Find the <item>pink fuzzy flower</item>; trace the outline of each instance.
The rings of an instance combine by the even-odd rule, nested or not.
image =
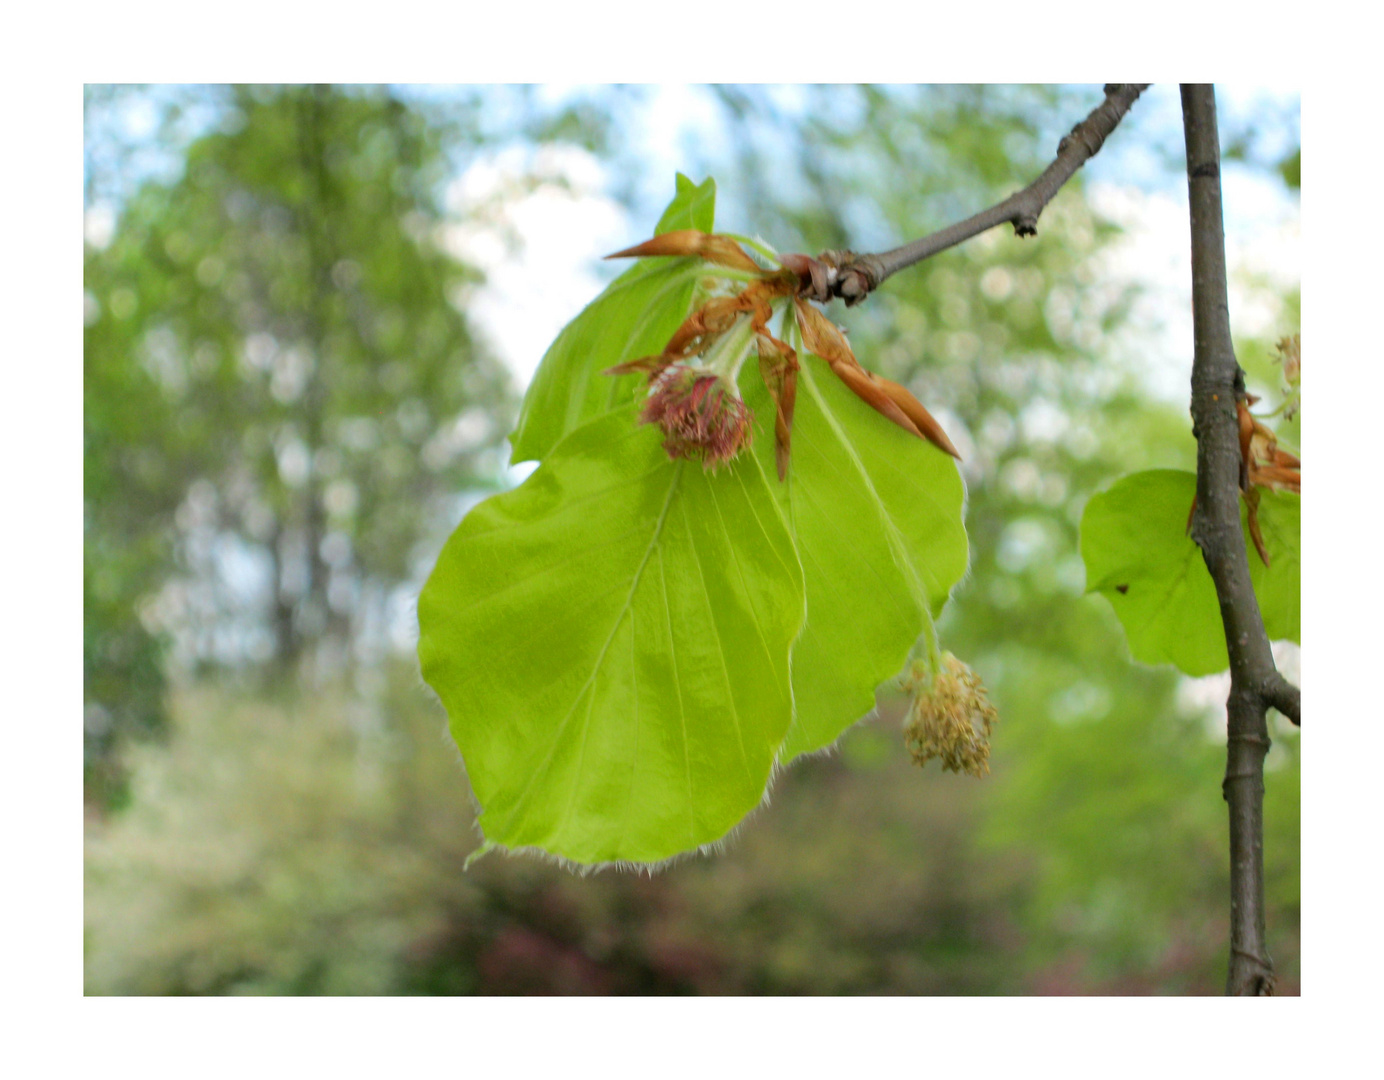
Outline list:
[[[707,469],[729,461],[751,442],[753,416],[734,386],[714,372],[679,362],[669,365],[655,377],[641,417],[642,422],[658,424],[666,435],[664,447],[671,458],[701,459]]]

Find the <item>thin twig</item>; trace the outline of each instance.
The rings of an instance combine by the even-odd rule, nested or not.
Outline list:
[[[1241,464],[1237,402],[1245,397],[1244,376],[1234,354],[1229,325],[1216,111],[1213,87],[1205,85],[1182,86],[1191,226],[1194,339],[1191,409],[1198,450],[1196,506],[1191,529],[1217,590],[1229,658],[1232,686],[1227,704],[1228,728],[1227,766],[1222,789],[1229,808],[1231,873],[1231,943],[1227,993],[1238,995],[1272,994],[1275,976],[1266,945],[1263,873],[1263,762],[1270,745],[1265,713],[1271,704],[1297,723],[1301,696],[1277,671],[1250,577],[1246,546],[1240,520]]]
[[[913,242],[884,253],[859,255],[846,251],[827,251],[819,257],[827,272],[814,280],[819,289],[810,298],[825,302],[835,297],[843,298],[849,306],[860,302],[892,274],[1003,223],[1012,223],[1018,236],[1036,235],[1038,218],[1048,203],[1081,166],[1100,150],[1101,146],[1148,84],[1107,84],[1105,100],[1060,141],[1056,158],[1031,185],[984,211]]]
[[[1266,704],[1276,709],[1295,725],[1300,727],[1300,690],[1275,670],[1264,688],[1263,697]]]

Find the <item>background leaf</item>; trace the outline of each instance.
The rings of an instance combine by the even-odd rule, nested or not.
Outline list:
[[[690,311],[700,262],[681,258],[643,258],[614,281],[565,328],[549,348],[526,393],[516,430],[511,436],[515,461],[540,460],[560,439],[581,424],[635,398],[645,383],[641,376],[611,377],[601,372],[619,363],[659,352]],[[715,183],[710,177],[700,185],[678,173],[676,195],[662,215],[655,234],[682,229],[712,230],[714,217]]]
[[[655,862],[721,838],[760,802],[792,714],[788,653],[803,619],[802,573],[767,478],[755,457],[746,457],[716,475],[666,457],[657,428],[639,425],[633,407],[594,420],[565,439],[521,487],[483,502],[467,516],[448,542],[419,600],[421,670],[445,704],[477,798],[486,839],[512,848],[533,847],[580,863]]]
[[[962,517],[964,490],[954,459],[886,420],[847,389],[818,357],[802,354],[788,483],[775,488],[784,499],[804,573],[808,619],[792,654],[796,717],[780,756],[783,761],[826,747],[875,706],[874,688],[901,671],[910,650],[927,622],[937,616],[967,567],[967,539]],[[758,396],[747,381],[744,392],[758,411],[773,415],[761,385]],[[772,454],[772,439],[763,439],[755,449]]]
[[[1088,580],[1087,591],[1106,595],[1124,627],[1133,657],[1148,664],[1171,663],[1190,676],[1210,675],[1228,668],[1228,657],[1215,589],[1198,548],[1185,531],[1196,488],[1196,475],[1180,470],[1151,470],[1128,475],[1089,502],[1081,524],[1081,548]],[[1249,550],[1250,573],[1269,637],[1300,642],[1300,496],[1264,490],[1258,515],[1272,564],[1266,568],[1250,544],[1243,501],[1240,514]]]

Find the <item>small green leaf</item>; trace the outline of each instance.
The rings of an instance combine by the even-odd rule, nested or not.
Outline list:
[[[603,376],[603,370],[626,361],[658,353],[691,310],[699,267],[696,260],[668,258],[642,259],[615,280],[562,331],[544,357],[526,393],[515,432],[510,435],[515,461],[541,460],[559,440],[585,422],[635,399],[645,383],[641,376]],[[712,230],[716,185],[710,177],[700,186],[678,173],[676,195],[661,217],[656,234],[687,228]]]
[[[1129,475],[1089,501],[1081,524],[1081,551],[1086,566],[1087,592],[1099,592],[1110,601],[1126,632],[1133,658],[1149,664],[1172,663],[1191,677],[1225,671],[1229,662],[1215,589],[1200,552],[1185,530],[1196,490],[1196,475],[1185,471],[1155,470]],[[1269,637],[1300,641],[1300,496],[1263,490],[1257,514],[1272,564],[1266,568],[1248,537],[1247,509],[1242,502],[1241,515],[1252,580]]]
[[[419,600],[421,670],[444,702],[482,812],[480,822],[487,840],[511,848],[535,848],[580,864],[656,862],[724,837],[763,797],[773,763],[793,716],[788,653],[805,615],[801,570],[770,484],[778,482],[749,454],[714,475],[689,462],[669,462],[656,427],[640,425],[631,406],[589,422],[560,442],[522,486],[477,505],[450,538]],[[772,443],[769,412],[755,438]]]
[[[876,687],[899,673],[920,634],[933,632],[931,624],[967,568],[968,544],[962,518],[964,490],[954,459],[882,417],[847,389],[818,357],[801,355],[788,482],[781,490],[804,572],[808,619],[792,655],[796,717],[779,758],[785,762],[829,745],[874,707]],[[746,397],[760,412],[773,408],[747,385]],[[772,439],[762,439],[756,447],[772,467]]]
[[[655,235],[677,230],[694,229],[708,233],[713,231],[716,188],[714,179],[709,178],[699,185],[682,173],[677,173],[675,180],[675,197],[663,213],[655,230]]]

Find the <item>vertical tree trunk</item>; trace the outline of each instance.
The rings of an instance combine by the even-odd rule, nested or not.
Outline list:
[[[307,251],[308,296],[304,316],[304,338],[313,366],[301,400],[301,416],[310,465],[304,489],[304,526],[306,534],[307,584],[303,605],[304,636],[315,641],[322,637],[329,620],[328,590],[329,571],[321,551],[326,529],[323,480],[319,467],[319,453],[325,442],[324,423],[330,379],[327,333],[335,256],[327,231],[330,214],[330,184],[326,165],[327,140],[326,112],[330,90],[324,86],[305,87],[300,101],[298,134],[305,196],[298,213]]]
[[[288,670],[297,661],[300,640],[295,624],[295,600],[285,587],[286,555],[284,551],[284,531],[281,523],[275,525],[274,531],[269,543],[269,550],[272,562],[272,585],[271,589],[272,621],[275,648],[274,659],[280,670]]]
[[[1197,505],[1191,531],[1216,586],[1229,651],[1232,686],[1227,705],[1228,725],[1227,769],[1222,787],[1230,818],[1231,938],[1227,994],[1258,995],[1272,993],[1275,978],[1266,943],[1263,874],[1263,762],[1269,747],[1265,695],[1276,670],[1251,581],[1240,515],[1241,455],[1236,404],[1245,394],[1243,373],[1234,354],[1229,325],[1215,93],[1210,85],[1183,85],[1182,94],[1190,205],[1195,353],[1192,380],[1192,413],[1198,446]]]

